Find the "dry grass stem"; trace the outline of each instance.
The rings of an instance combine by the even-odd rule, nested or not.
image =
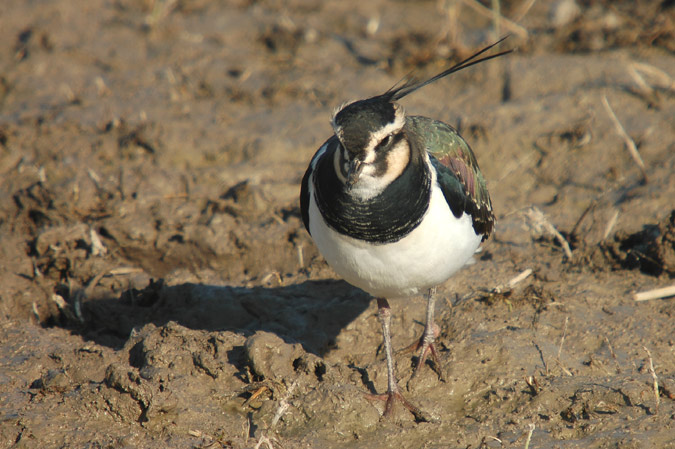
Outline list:
[[[543,352],[536,342],[532,341],[533,344],[537,350],[540,356],[540,358],[544,367],[545,371],[545,373],[544,371],[545,376],[549,376],[550,372],[549,368],[544,356]]]
[[[32,312],[34,316],[38,321],[38,322],[40,321],[40,317],[38,309],[37,304],[34,300],[32,303]]]
[[[611,355],[613,359],[616,359],[616,355],[615,354],[612,346],[608,338],[606,336],[604,339],[607,345]]]
[[[249,415],[246,420],[242,425],[243,437],[246,442],[250,437],[251,435],[250,429],[251,431],[251,415]]]
[[[645,97],[649,99],[656,99],[656,93],[654,89],[645,81],[641,74],[637,71],[633,65],[628,67],[628,71],[630,75],[633,79],[637,86],[637,91]]]
[[[516,276],[509,280],[507,283],[498,285],[492,289],[492,293],[498,294],[506,292],[511,290],[519,283],[531,275],[533,270],[529,268],[520,273]]]
[[[514,15],[513,20],[514,22],[518,22],[523,19],[525,15],[529,12],[532,7],[536,2],[536,0],[525,0],[522,5],[518,6],[518,10]]]
[[[650,352],[647,348],[643,346],[643,348],[646,352],[648,357],[649,365],[649,371],[652,377],[653,381],[653,388],[655,400],[655,414],[658,414],[659,406],[660,402],[659,393],[658,379],[654,369],[653,360]]]
[[[632,69],[638,72],[641,72],[648,75],[652,78],[653,83],[651,84],[656,84],[658,88],[662,89],[667,90],[675,91],[675,81],[672,77],[662,70],[649,64],[637,62],[633,62],[631,65]]]
[[[509,31],[515,34],[522,39],[526,39],[529,34],[525,28],[506,18],[498,14],[498,21],[500,26]],[[463,3],[473,9],[477,12],[491,19],[493,19],[495,12],[475,0],[463,0]]]
[[[452,48],[457,48],[459,45],[459,40],[460,30],[459,19],[461,4],[454,1],[446,1],[441,9],[444,11],[447,17],[444,36],[448,36],[448,40]]]
[[[541,388],[535,376],[527,376],[526,378],[525,376],[525,381],[531,393],[535,396],[541,391]]]
[[[496,38],[499,38],[500,34],[500,27],[501,9],[500,0],[491,0],[493,28]]]
[[[101,190],[101,179],[100,177],[93,169],[89,168],[88,171],[88,175],[95,185],[97,189]]]
[[[77,303],[77,295],[75,295],[73,300],[74,304],[72,308],[69,305],[61,295],[55,293],[51,295],[51,299],[57,306],[60,312],[64,314],[67,319],[72,322],[78,321],[83,322],[84,321],[81,315],[81,309]]]
[[[497,442],[501,445],[503,445],[503,441],[500,439],[496,437],[492,436],[488,436],[486,437],[492,439],[492,440]]]
[[[271,214],[272,217],[278,224],[283,225],[285,224],[282,218],[278,215],[274,213]]]
[[[594,200],[586,207],[573,227],[570,233],[570,235],[575,236],[577,235],[577,231],[579,227],[583,221],[590,211],[594,209],[597,205],[597,201],[595,200]]]
[[[574,376],[572,372],[567,369],[561,362],[559,359],[556,359],[556,363],[563,373],[570,377],[572,377]]]
[[[526,440],[524,447],[524,449],[529,449],[529,447],[532,435],[535,429],[535,425],[534,423],[530,423],[528,426],[528,432]]]
[[[143,269],[136,267],[119,267],[121,268],[111,269],[108,273],[108,275],[113,276],[124,275],[143,272]]]
[[[611,232],[618,221],[619,211],[617,210],[616,209],[612,217],[608,222],[603,235],[603,239],[601,240],[606,240],[609,236]]]
[[[266,284],[270,282],[274,279],[279,284],[277,285],[281,285],[283,284],[283,280],[279,272],[275,271],[273,271],[265,275],[261,280],[261,284]]]
[[[271,428],[275,427],[278,422],[290,405],[288,401],[297,386],[297,380],[295,380],[290,386],[287,391],[283,398],[280,400],[279,405],[275,414],[271,422],[270,427]]]
[[[645,301],[649,300],[666,298],[668,297],[675,296],[675,285],[666,287],[655,289],[647,291],[634,294],[634,301]]]
[[[92,243],[91,246],[91,252],[92,256],[96,256],[103,255],[107,254],[107,248],[103,244],[97,232],[92,228],[90,228],[90,239]]]
[[[266,445],[268,449],[274,449],[271,439],[264,435],[261,435],[257,443],[254,448],[255,449],[260,449],[264,443]]]
[[[647,175],[645,166],[643,161],[632,138],[630,137],[621,123],[618,119],[614,111],[608,101],[607,97],[603,95],[603,104],[609,116],[613,122],[617,133],[622,137],[631,156],[640,169],[643,177],[644,182],[647,182]]]
[[[528,268],[510,280],[507,284],[508,288],[512,289],[517,284],[525,279],[531,275],[533,271],[532,269]]]
[[[568,325],[569,317],[570,316],[567,316],[564,323],[563,330],[558,350],[557,358],[560,360],[563,346],[566,335]]]
[[[567,241],[546,217],[542,211],[534,205],[525,212],[526,217],[528,218],[533,229],[537,232],[545,231],[554,236],[561,246],[568,260],[572,258],[572,252]]]

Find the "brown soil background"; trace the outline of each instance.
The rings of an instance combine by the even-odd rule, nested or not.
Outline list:
[[[525,448],[532,424],[529,448],[675,448],[675,299],[634,302],[633,293],[673,284],[675,264],[675,6],[672,1],[577,1],[544,1],[501,1],[501,14],[523,27],[513,32],[504,21],[496,34],[493,21],[464,2],[369,2],[156,0],[29,1],[3,0],[0,11],[0,448],[220,448],[224,447]],[[379,94],[409,73],[428,77],[509,30],[518,52],[442,80],[405,99],[406,110],[454,124],[472,145],[489,185],[498,220],[496,232],[472,264],[439,289],[440,349],[447,382],[441,382],[428,367],[409,386],[407,396],[437,420],[419,424],[400,406],[391,420],[381,420],[382,404],[368,402],[362,393],[386,390],[386,376],[374,303],[367,295],[334,277],[301,225],[298,202],[299,182],[313,152],[332,133],[328,122],[332,109],[344,101]],[[422,332],[423,299],[392,301],[395,348],[408,345]],[[604,95],[643,157],[647,183],[603,105]],[[532,214],[535,205],[570,244],[572,257]],[[397,354],[397,371],[403,387],[410,377],[415,356]],[[494,290],[528,268],[533,273],[513,287]],[[648,351],[658,380],[658,405]]]

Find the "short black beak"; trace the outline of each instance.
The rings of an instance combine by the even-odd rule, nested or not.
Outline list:
[[[361,161],[357,159],[353,159],[350,163],[349,168],[347,175],[347,187],[350,188],[357,182],[360,176],[363,166]]]

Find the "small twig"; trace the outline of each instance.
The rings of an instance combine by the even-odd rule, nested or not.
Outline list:
[[[556,362],[558,366],[563,372],[565,374],[571,377],[573,377],[573,376],[572,372],[567,369],[561,362],[559,359],[556,359]]]
[[[532,435],[535,429],[535,425],[534,423],[530,423],[528,426],[529,429],[524,447],[524,449],[529,449],[529,447]]]
[[[614,111],[608,101],[607,97],[603,95],[603,104],[609,116],[613,122],[617,133],[622,137],[631,156],[640,169],[645,183],[647,182],[647,175],[645,166],[643,161],[632,138],[630,137],[621,123],[618,119]]]
[[[254,401],[264,393],[271,390],[270,389],[267,385],[262,385],[256,390],[254,392],[243,404],[243,406],[247,406]]]
[[[540,232],[543,230],[554,236],[561,246],[568,260],[572,258],[572,252],[567,241],[557,229],[553,226],[540,209],[535,206],[531,206],[525,213],[526,217],[530,219],[532,225],[535,231]]]
[[[557,357],[559,361],[561,359],[561,355],[562,349],[566,335],[567,328],[569,319],[568,315],[565,319],[563,330],[558,350],[558,352]]]
[[[529,377],[525,377],[525,381],[531,392],[533,396],[536,396],[541,390],[541,388],[538,383],[535,376],[527,376]]]
[[[655,409],[655,414],[658,414],[659,407],[660,401],[659,394],[658,379],[654,369],[652,357],[650,352],[647,348],[643,346],[643,348],[646,352],[648,356],[649,366],[649,371],[652,377],[653,381],[653,388],[655,399],[656,406]]]
[[[247,418],[245,421],[242,425],[243,434],[244,436],[244,440],[247,441],[251,436],[250,429],[251,431],[251,417],[249,414]]]
[[[533,344],[539,353],[541,360],[544,366],[545,372],[545,376],[548,376],[550,372],[546,361],[542,350],[541,349],[537,344],[537,343],[533,341]]]
[[[501,9],[500,0],[491,0],[492,10],[492,15],[493,27],[495,34],[496,39],[501,35],[500,31],[500,27]]]
[[[498,14],[498,20],[500,25],[511,32],[519,36],[520,38],[525,39],[527,38],[529,33],[525,28],[506,18]],[[475,0],[463,0],[463,3],[472,8],[479,13],[487,17],[492,19],[495,13],[491,9],[484,6]]]
[[[34,300],[32,303],[32,312],[36,319],[40,322],[40,317],[38,309],[37,304]]]
[[[666,298],[668,297],[675,296],[675,285],[672,286],[661,288],[651,290],[634,294],[634,301],[645,301],[649,300]]]
[[[675,80],[664,71],[653,66],[649,64],[637,62],[633,62],[631,66],[634,70],[648,74],[653,78],[658,80],[658,87],[665,90],[675,90]]]
[[[290,404],[289,404],[288,400],[297,386],[297,380],[295,380],[290,386],[287,391],[283,398],[280,400],[279,405],[275,414],[271,422],[270,427],[271,428],[275,427],[278,422],[282,416],[288,408]]]
[[[510,280],[507,284],[508,288],[511,289],[517,284],[528,277],[533,271],[532,269],[528,268],[523,271],[519,274]]]
[[[65,315],[68,320],[73,322],[77,321],[84,322],[81,316],[81,312],[79,317],[76,312],[71,309],[68,304],[62,296],[55,293],[51,295],[51,299],[57,306],[60,311]]]
[[[136,273],[143,272],[143,268],[133,267],[119,267],[121,268],[117,268],[109,270],[108,275],[112,276],[123,275],[131,274]]]
[[[91,243],[91,252],[92,256],[96,256],[103,255],[107,254],[107,248],[103,244],[97,232],[96,232],[92,226],[89,231]]]
[[[488,435],[487,438],[493,439],[492,440],[497,442],[501,445],[503,446],[503,441],[500,439],[496,437]]]
[[[297,248],[297,252],[298,260],[300,268],[304,268],[303,246],[304,245],[298,245]]]
[[[634,65],[632,65],[627,68],[629,73],[633,79],[637,86],[637,91],[643,96],[649,100],[657,100],[656,92],[644,79],[640,73],[636,70]]]
[[[283,285],[283,279],[282,279],[280,274],[276,271],[271,271],[273,272],[269,273],[261,279],[261,283],[265,284],[269,282],[273,279],[275,279],[279,285]]]
[[[616,224],[618,220],[619,212],[620,211],[616,210],[615,211],[612,217],[608,222],[604,232],[602,240],[606,240]]]
[[[278,224],[283,225],[285,224],[282,218],[276,214],[274,213],[271,214],[272,217]]]
[[[505,284],[501,284],[495,287],[491,291],[492,293],[497,294],[503,293],[511,290],[519,283],[531,275],[533,270],[529,268],[523,271],[516,276],[511,279]]]
[[[261,435],[254,449],[259,449],[261,448],[263,444],[267,445],[268,449],[274,449],[271,439],[264,435]]]
[[[88,170],[88,174],[90,178],[94,183],[97,189],[101,191],[101,179],[100,177],[93,169],[89,168]]]
[[[514,16],[513,19],[514,22],[520,22],[529,11],[536,1],[537,0],[526,0],[523,4],[519,6],[518,10]]]
[[[589,212],[595,208],[597,204],[597,200],[593,200],[584,210],[575,224],[572,228],[570,235],[575,236],[577,235],[577,230]]]
[[[604,338],[610,352],[610,354],[612,357],[612,358],[616,360],[616,355],[610,342],[608,338],[605,335],[605,338]]]
[[[104,270],[100,272],[93,278],[91,280],[84,289],[83,296],[87,298],[91,296],[91,293],[93,290],[98,284],[103,277],[107,274],[108,274],[108,270]]]

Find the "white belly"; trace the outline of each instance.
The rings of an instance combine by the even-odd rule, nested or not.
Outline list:
[[[314,200],[313,187],[310,187],[310,197],[309,218],[311,235],[320,251],[334,271],[347,281],[376,297],[398,297],[415,295],[446,281],[470,259],[481,242],[481,237],[477,235],[473,229],[471,217],[464,213],[459,219],[455,218],[447,204],[441,190],[433,182],[430,205],[420,225],[398,242],[382,244],[375,244],[362,241],[343,235],[328,227],[322,217]]]

